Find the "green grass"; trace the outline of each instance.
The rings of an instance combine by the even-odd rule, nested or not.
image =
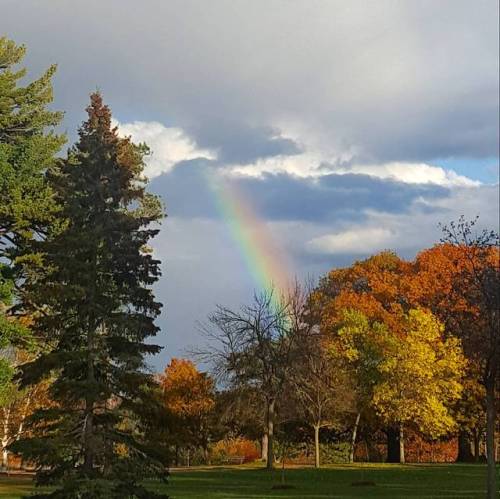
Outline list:
[[[337,498],[420,498],[424,499],[439,498],[471,499],[476,498],[484,498],[486,466],[482,465],[411,465],[358,464],[331,466],[317,470],[309,468],[286,469],[286,483],[295,488],[287,490],[273,490],[272,486],[280,483],[280,471],[269,472],[253,466],[240,466],[172,472],[169,485],[161,488],[173,498],[212,499],[295,498],[308,499]],[[29,478],[16,478],[0,477],[0,499],[17,499],[30,490],[31,482]],[[375,486],[351,486],[352,482],[362,480],[376,482]],[[152,483],[152,488],[160,487]]]
[[[7,477],[3,475],[0,478],[0,499],[17,499],[28,493],[33,490],[32,483],[32,479],[29,477]]]

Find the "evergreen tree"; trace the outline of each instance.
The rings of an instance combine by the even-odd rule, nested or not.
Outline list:
[[[162,207],[158,198],[146,192],[143,171],[146,146],[133,144],[129,138],[120,138],[111,124],[111,112],[98,93],[92,95],[87,120],[79,130],[79,141],[69,152],[67,158],[51,178],[65,224],[64,230],[39,243],[39,249],[44,255],[45,273],[26,285],[26,300],[44,309],[35,321],[34,330],[51,348],[23,368],[22,383],[34,383],[48,376],[55,376],[49,393],[57,406],[36,412],[29,422],[33,437],[20,442],[13,447],[24,459],[38,464],[36,485],[53,485],[55,490],[37,497],[66,498],[146,498],[161,497],[144,488],[141,481],[151,477],[166,479],[165,454],[159,444],[150,441],[156,412],[161,410],[153,377],[146,369],[144,356],[158,352],[161,348],[145,341],[159,331],[154,322],[162,306],[155,299],[151,287],[160,275],[160,262],[153,257],[146,244],[159,230],[150,225],[162,218]]]
[[[44,173],[55,164],[55,156],[66,139],[55,133],[54,128],[62,118],[62,113],[50,111],[47,107],[52,101],[52,79],[56,66],[51,66],[40,78],[23,86],[20,82],[26,75],[26,70],[15,68],[24,58],[25,48],[0,36],[0,350],[2,354],[0,360],[0,406],[3,391],[11,392],[13,345],[25,342],[28,331],[15,316],[16,288],[22,281],[23,264],[35,260],[35,256],[27,245],[33,237],[42,237],[49,228],[57,207]]]

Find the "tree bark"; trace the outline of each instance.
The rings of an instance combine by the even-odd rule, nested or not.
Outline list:
[[[319,436],[320,426],[318,425],[314,425],[314,432],[315,452],[315,468],[319,468],[320,466],[320,449]]]
[[[495,449],[495,435],[496,413],[495,388],[495,375],[493,374],[488,377],[485,384],[486,392],[486,404],[487,418],[486,439],[487,461],[487,499],[497,499],[496,476]]]
[[[476,429],[478,428],[474,429],[473,439],[474,451],[474,462],[479,462],[480,458],[480,433],[478,429]]]
[[[3,424],[3,434],[1,442],[2,448],[2,466],[6,471],[8,468],[8,453],[7,446],[9,445],[10,437],[9,433],[10,425],[10,418],[11,412],[10,408],[8,408],[3,410],[4,415]]]
[[[352,433],[351,440],[349,459],[349,462],[352,463],[354,462],[354,456],[356,440],[358,428],[360,420],[361,413],[359,411],[356,416],[356,418]]]
[[[387,439],[387,463],[400,463],[400,455],[399,434],[399,430],[393,427],[389,427],[386,431]]]
[[[400,424],[399,431],[399,451],[400,463],[403,464],[405,463],[405,458],[404,439],[404,435],[403,426],[404,425]]]
[[[267,428],[268,442],[266,469],[271,470],[274,468],[274,429],[275,407],[275,400],[271,399],[268,403],[267,420]]]
[[[460,430],[458,437],[458,454],[456,462],[472,462],[473,458],[471,450],[471,445],[470,438],[468,432],[464,430]]]
[[[95,453],[94,448],[94,397],[93,393],[95,382],[94,359],[94,337],[95,331],[90,327],[87,336],[87,371],[86,376],[88,385],[86,388],[87,392],[85,398],[85,413],[83,439],[83,453],[84,457],[83,468],[86,474],[91,475],[94,470]]]
[[[261,459],[263,462],[267,462],[268,445],[268,441],[267,428],[266,431],[263,435],[262,437],[261,450]]]

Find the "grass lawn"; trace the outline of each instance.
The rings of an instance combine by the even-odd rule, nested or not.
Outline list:
[[[271,473],[259,468],[247,466],[240,466],[172,472],[170,484],[163,488],[173,499],[180,498],[207,499],[298,498],[305,499],[365,497],[374,498],[484,498],[485,494],[484,490],[486,467],[482,465],[407,465],[357,464],[349,465],[330,466],[319,470],[308,468],[291,469],[286,471],[286,482],[295,488],[284,490],[272,490],[273,485],[280,484],[280,472],[276,471]],[[0,499],[17,499],[32,488],[30,478],[0,477]],[[361,480],[376,482],[375,486],[351,486],[352,482]]]

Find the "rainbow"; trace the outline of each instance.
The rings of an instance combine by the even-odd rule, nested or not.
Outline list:
[[[238,246],[246,266],[256,286],[256,291],[273,292],[273,300],[275,304],[279,298],[288,291],[291,284],[290,280],[289,263],[287,255],[279,248],[273,236],[264,222],[258,217],[249,201],[233,182],[219,175],[207,174],[207,182],[214,196],[217,208],[221,216],[227,224],[233,239]]]

